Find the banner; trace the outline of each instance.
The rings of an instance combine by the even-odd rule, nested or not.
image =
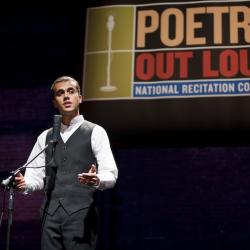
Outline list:
[[[129,100],[167,98],[200,97],[233,96],[250,96],[250,1],[191,1],[189,2],[173,2],[132,5],[114,5],[90,8],[87,11],[86,24],[83,79],[84,96],[86,100]]]

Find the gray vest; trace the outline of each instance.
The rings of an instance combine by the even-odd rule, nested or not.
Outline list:
[[[53,214],[59,205],[60,203],[69,214],[73,213],[79,210],[90,206],[93,202],[93,196],[96,189],[97,188],[81,184],[80,184],[77,177],[79,173],[87,172],[92,164],[97,162],[91,148],[91,135],[95,124],[89,122],[85,120],[81,126],[73,133],[66,143],[64,143],[60,136],[52,160],[52,145],[50,144],[46,151],[46,164],[49,164],[46,168],[45,190],[46,194],[46,198],[43,207],[48,214]],[[52,130],[50,130],[47,135],[46,140],[46,144],[50,141],[52,134]]]

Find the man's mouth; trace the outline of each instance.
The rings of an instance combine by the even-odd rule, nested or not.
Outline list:
[[[70,105],[73,103],[70,102],[65,102],[62,104],[66,107],[72,106]]]

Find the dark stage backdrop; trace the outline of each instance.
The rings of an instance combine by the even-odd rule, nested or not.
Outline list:
[[[242,97],[224,98],[215,98],[199,99],[166,100],[162,109],[162,100],[153,100],[154,108],[142,100],[131,103],[123,100],[117,106],[115,101],[101,102],[83,102],[81,109],[86,118],[107,128],[119,170],[119,179],[114,189],[98,193],[97,199],[100,212],[100,226],[99,249],[105,250],[172,249],[176,250],[193,249],[245,250],[250,248],[250,235],[249,163],[250,159],[249,126],[249,97]],[[49,86],[54,79],[61,75],[70,75],[82,80],[84,41],[85,8],[77,6],[45,7],[23,7],[1,8],[0,15],[1,88],[0,109],[0,176],[1,180],[7,177],[10,171],[24,164],[40,131],[51,126],[55,111],[50,103]],[[39,208],[42,200],[43,192],[27,196],[15,192],[13,227],[11,243],[14,250],[39,249],[40,233]],[[5,210],[4,220],[0,232],[0,249],[5,249],[7,215]],[[153,115],[156,110],[161,115],[156,123]],[[0,204],[2,208],[4,194],[2,189],[0,195]],[[109,1],[101,2],[109,4]]]

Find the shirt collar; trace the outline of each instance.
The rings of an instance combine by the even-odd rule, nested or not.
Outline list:
[[[73,127],[78,124],[82,123],[84,120],[84,119],[83,115],[79,115],[75,117],[71,120],[71,121],[69,126],[65,125],[62,123],[61,124],[61,130],[62,132],[69,128]]]

